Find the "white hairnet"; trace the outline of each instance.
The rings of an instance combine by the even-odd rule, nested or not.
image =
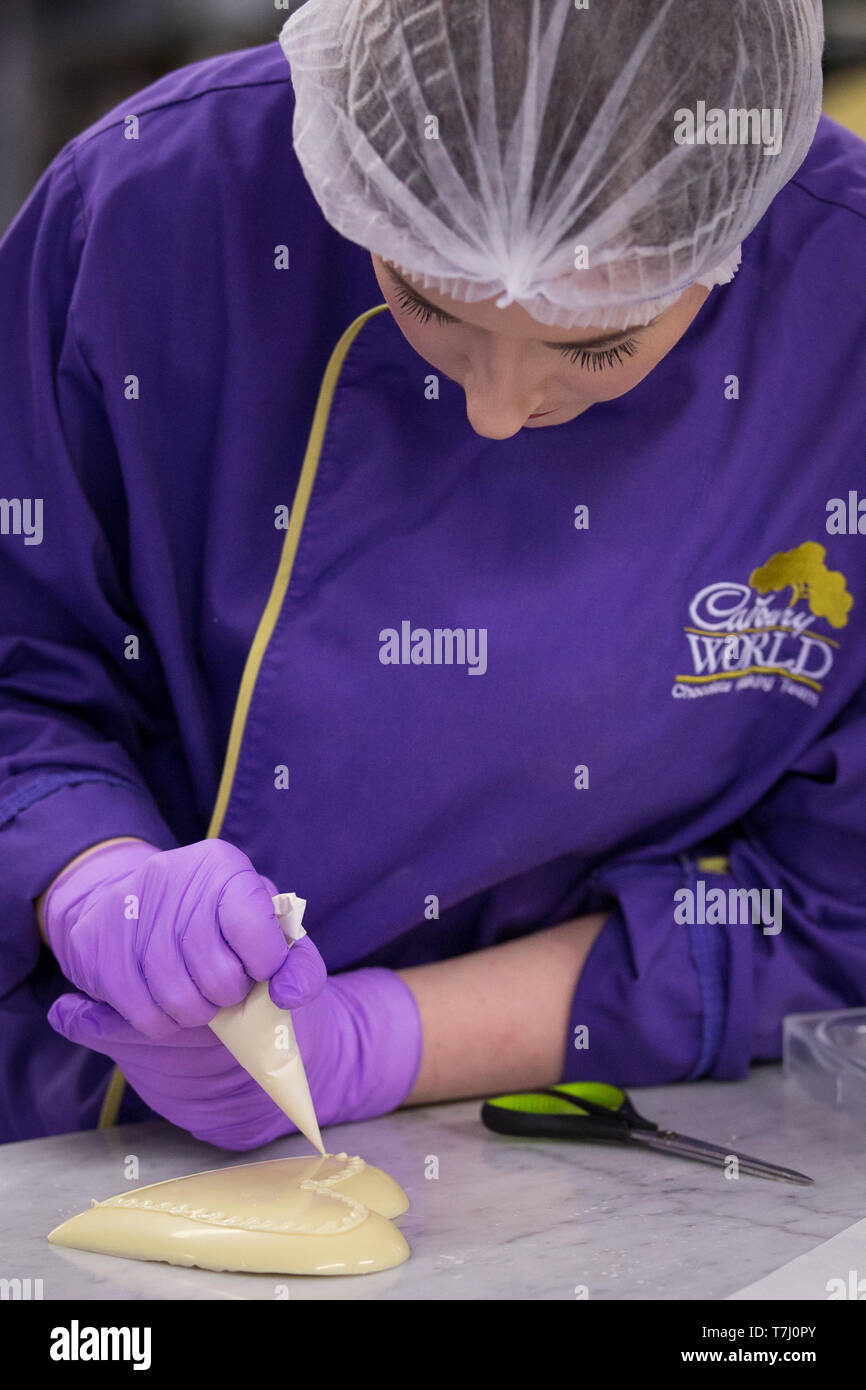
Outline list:
[[[726,283],[740,263],[740,244],[805,157],[820,115],[823,24],[820,0],[585,0],[499,0],[308,0],[286,21],[280,40],[295,88],[294,148],[325,217],[342,235],[390,260],[417,283],[467,303],[496,296],[500,308],[516,302],[545,325],[617,327],[646,323],[674,302],[688,285]]]

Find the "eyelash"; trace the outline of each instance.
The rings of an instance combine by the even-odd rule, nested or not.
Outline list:
[[[580,348],[566,349],[563,355],[572,362],[579,362],[582,367],[590,366],[594,371],[603,370],[611,366],[621,364],[624,357],[634,357],[638,345],[637,340],[632,337],[611,348],[598,350]]]
[[[441,311],[430,309],[412,296],[402,286],[396,286],[394,292],[396,298],[405,312],[419,318],[421,322],[428,323],[433,319],[443,325],[455,322],[452,318]]]
[[[637,340],[633,337],[611,348],[598,350],[580,348],[560,349],[562,355],[572,362],[596,371],[621,364],[624,358],[634,356],[638,345]],[[428,323],[433,320],[442,325],[452,324],[454,320],[442,311],[430,309],[412,296],[402,286],[395,286],[394,293],[397,300],[404,312],[419,319],[423,323]]]

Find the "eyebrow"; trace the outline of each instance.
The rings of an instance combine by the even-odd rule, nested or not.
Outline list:
[[[652,326],[658,322],[658,317],[647,324],[632,326],[591,339],[568,342],[542,342],[543,346],[556,350],[587,349],[606,346],[626,338],[630,335]],[[462,323],[462,320],[437,306],[427,299],[392,266],[383,259],[383,264],[394,282],[404,289],[415,300],[433,312],[455,323]]]

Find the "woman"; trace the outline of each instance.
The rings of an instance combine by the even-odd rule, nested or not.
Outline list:
[[[290,1007],[322,1124],[372,1116],[398,1106],[582,1077],[633,1084],[744,1076],[752,1059],[777,1058],[785,1013],[862,1004],[866,984],[866,644],[857,620],[866,599],[866,548],[861,531],[866,160],[863,144],[820,116],[821,14],[814,0],[643,0],[584,9],[566,0],[307,0],[276,44],[199,63],[161,80],[68,144],[44,175],[0,247],[3,420],[9,530],[3,537],[3,1078],[7,1140],[157,1113],[223,1148],[250,1149],[293,1128],[205,1025],[261,978]],[[277,887],[306,896],[312,944],[286,951],[268,900]]]

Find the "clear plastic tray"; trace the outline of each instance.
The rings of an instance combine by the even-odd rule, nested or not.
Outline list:
[[[866,1007],[848,1010],[790,1015],[783,1020],[783,1059],[785,1075],[795,1078],[814,1099],[866,1112]]]

